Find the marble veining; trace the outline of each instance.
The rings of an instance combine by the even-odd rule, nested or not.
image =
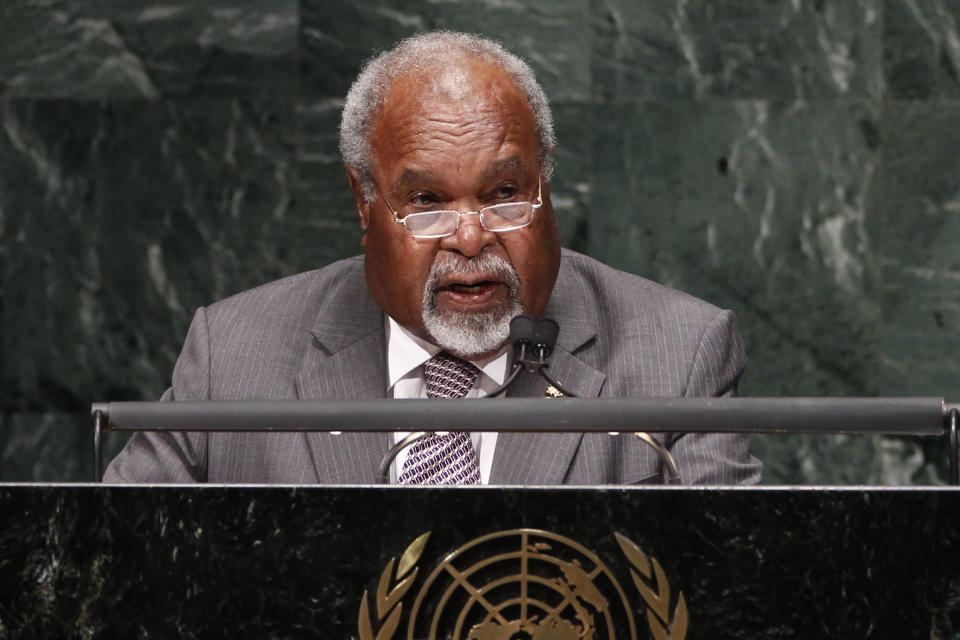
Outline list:
[[[471,30],[495,37],[532,63],[553,103],[559,140],[552,192],[565,245],[737,311],[752,359],[740,389],[747,395],[933,395],[956,401],[960,384],[960,301],[957,297],[960,188],[955,169],[960,146],[960,7],[948,0],[729,0],[488,0],[440,1],[216,0],[199,4],[177,0],[10,0],[0,4],[0,478],[10,480],[84,480],[91,473],[87,411],[92,400],[156,399],[165,388],[193,309],[248,287],[359,252],[359,229],[337,150],[337,123],[344,94],[367,56],[401,38],[432,27]],[[850,438],[775,435],[755,439],[770,483],[943,483],[946,449],[940,439]]]

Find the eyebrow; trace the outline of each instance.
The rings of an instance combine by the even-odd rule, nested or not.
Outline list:
[[[513,156],[511,157],[497,161],[488,166],[485,172],[485,177],[490,178],[494,177],[498,174],[507,169],[522,169],[526,167],[522,157],[518,156]]]
[[[396,192],[404,186],[408,184],[420,182],[432,182],[438,180],[437,174],[429,170],[423,170],[405,169],[393,184],[390,191]]]
[[[426,182],[435,182],[439,180],[438,176],[434,171],[428,170],[405,169],[395,181],[391,187],[391,191],[395,192],[400,190],[405,186],[410,184]],[[522,157],[518,156],[514,156],[491,163],[485,170],[484,177],[488,179],[496,176],[502,172],[509,169],[524,169],[526,165]]]

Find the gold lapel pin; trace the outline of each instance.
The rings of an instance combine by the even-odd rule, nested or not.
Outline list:
[[[560,391],[552,384],[548,384],[546,388],[545,397],[558,398],[564,397],[564,394]]]

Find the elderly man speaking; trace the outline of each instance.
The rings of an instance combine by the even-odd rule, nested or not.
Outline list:
[[[347,95],[341,122],[341,150],[358,211],[363,255],[249,290],[197,311],[164,400],[340,399],[480,397],[494,390],[505,381],[511,361],[510,321],[519,314],[556,319],[561,329],[549,369],[568,391],[582,397],[732,396],[746,360],[734,315],[699,300],[561,248],[550,193],[554,132],[549,103],[528,65],[490,40],[461,33],[433,32],[406,40],[367,63]],[[312,483],[368,483],[375,477],[381,458],[403,434],[203,433],[136,434],[105,472],[106,481]],[[453,433],[430,435],[402,452],[393,463],[392,481],[410,484],[478,483],[540,485],[663,482],[664,473],[657,455],[637,438],[604,434]],[[751,483],[759,480],[760,463],[750,456],[748,436],[715,434],[657,435],[673,454],[685,483]],[[525,374],[506,392],[513,397],[545,397],[547,381]]]

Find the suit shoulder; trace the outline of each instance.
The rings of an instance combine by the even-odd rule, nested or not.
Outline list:
[[[574,252],[564,252],[561,273],[552,303],[563,335],[563,326],[572,326],[571,333],[580,337],[569,341],[572,346],[587,336],[592,337],[578,353],[584,361],[607,374],[608,380],[603,393],[610,395],[666,397],[686,395],[716,395],[727,390],[742,370],[745,360],[739,329],[734,315],[698,298],[639,276],[621,271]],[[705,387],[701,380],[718,381],[715,389]],[[704,360],[712,367],[706,374],[701,371]]]
[[[291,393],[294,376],[301,370],[303,360],[313,347],[313,331],[326,322],[353,327],[363,310],[375,306],[367,293],[362,258],[349,258],[318,269],[286,277],[236,294],[211,305],[197,314],[193,324],[203,322],[202,334],[209,357],[210,397],[227,398],[283,397]],[[364,326],[378,326],[375,318],[363,322]]]
[[[363,275],[363,256],[356,256],[340,260],[320,268],[292,275],[242,291],[207,306],[207,313],[212,317],[245,309],[256,309],[265,314],[282,309],[298,300],[304,301],[308,299],[323,298],[336,288],[351,280],[351,276]]]
[[[361,313],[375,306],[367,290],[362,257],[354,257],[335,262],[322,268],[289,276],[236,294],[206,307],[205,313],[212,343],[239,349],[259,348],[269,344],[272,348],[282,350],[279,345],[284,344],[295,350],[299,342],[307,339],[310,331],[331,318],[340,323],[349,312]]]

